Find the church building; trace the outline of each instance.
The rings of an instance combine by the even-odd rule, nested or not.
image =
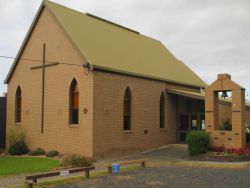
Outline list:
[[[27,144],[30,149],[34,149],[40,147],[46,150],[57,150],[61,153],[76,153],[96,158],[114,155],[123,155],[138,152],[173,143],[183,143],[187,134],[190,130],[204,130],[206,125],[205,116],[205,96],[204,92],[207,85],[201,78],[182,62],[177,59],[161,42],[130,29],[88,13],[82,13],[49,1],[45,0],[41,5],[5,81],[8,85],[7,108],[7,131],[20,128],[25,131]],[[230,122],[231,103],[226,100],[220,100],[218,114]]]

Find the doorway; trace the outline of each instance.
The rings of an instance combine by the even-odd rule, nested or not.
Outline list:
[[[205,114],[203,113],[187,113],[185,114],[180,114],[179,119],[179,128],[178,139],[180,143],[185,143],[186,137],[188,133],[189,132],[193,130],[204,130],[205,128]]]

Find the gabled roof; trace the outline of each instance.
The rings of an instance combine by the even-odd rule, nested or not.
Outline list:
[[[138,76],[188,85],[200,87],[206,87],[206,83],[200,78],[190,69],[185,64],[180,61],[159,41],[140,34],[140,33],[92,15],[87,13],[81,13],[71,9],[46,0],[42,4],[48,8],[61,25],[68,35],[72,40],[89,63],[95,68]],[[8,82],[18,61],[16,61],[5,81]]]

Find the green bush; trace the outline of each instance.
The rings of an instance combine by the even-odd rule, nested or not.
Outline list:
[[[12,155],[19,155],[26,154],[30,151],[29,150],[26,144],[24,143],[26,142],[19,141],[17,142],[16,142],[10,146],[8,152]]]
[[[226,120],[222,120],[222,125],[219,126],[219,130],[231,131],[232,129],[232,124],[230,123],[230,119],[224,119]]]
[[[33,150],[28,153],[28,155],[32,156],[45,155],[45,150],[41,148],[36,148],[38,149]]]
[[[188,146],[188,150],[190,155],[196,155],[200,154],[205,153],[208,151],[209,143],[209,136],[206,132],[202,131],[191,131],[187,136],[186,141]]]
[[[55,150],[50,150],[52,151],[48,151],[46,154],[46,157],[54,157],[59,155],[59,152]]]
[[[19,155],[26,154],[30,151],[29,150],[25,142],[25,134],[23,130],[21,129],[14,129],[9,131],[7,136],[9,144],[8,152],[12,155]]]
[[[67,154],[63,156],[60,161],[60,166],[67,167],[67,168],[74,167],[87,167],[92,166],[93,162],[94,161],[90,158],[79,155],[73,154]]]

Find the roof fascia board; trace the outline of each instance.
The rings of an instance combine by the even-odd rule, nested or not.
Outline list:
[[[6,84],[8,84],[16,67],[19,60],[24,50],[25,46],[26,46],[31,35],[33,30],[34,30],[36,24],[39,19],[40,16],[44,8],[44,6],[43,2],[42,2],[39,8],[37,13],[36,14],[34,19],[25,37],[15,59],[11,67],[9,72],[8,73],[4,82]]]
[[[157,81],[167,82],[177,84],[184,86],[187,86],[197,88],[204,88],[207,86],[195,85],[194,85],[186,83],[176,81],[172,80],[163,79],[151,76],[144,75],[140,74],[133,73],[120,70],[113,69],[100,66],[95,65],[93,64],[92,66],[94,71],[97,70],[108,72],[120,74],[131,76],[138,77],[146,79],[149,79]]]

